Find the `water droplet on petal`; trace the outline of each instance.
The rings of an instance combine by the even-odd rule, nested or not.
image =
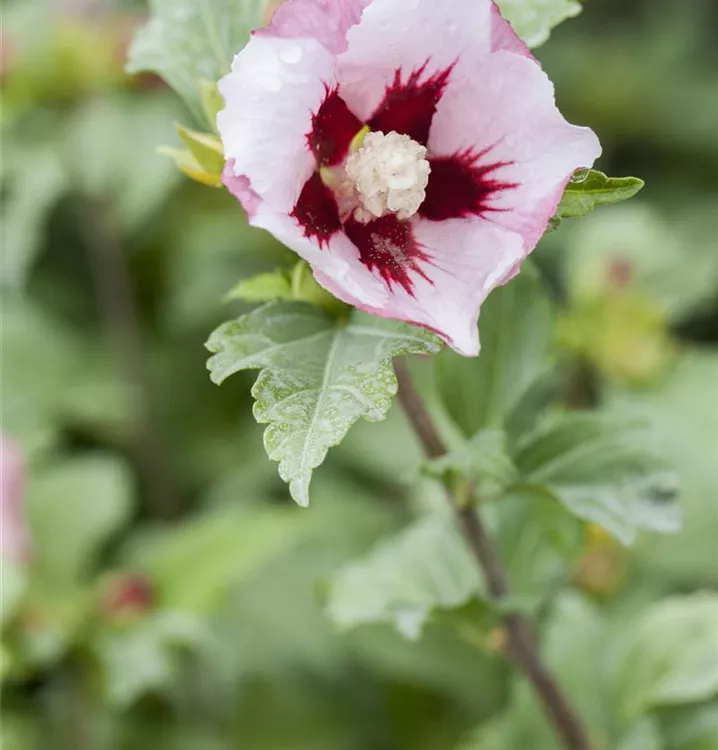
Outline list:
[[[282,46],[279,52],[279,58],[285,63],[291,65],[299,63],[304,55],[301,46],[294,44],[288,44],[283,46]]]
[[[589,169],[580,169],[575,171],[571,178],[571,183],[580,183],[584,182],[588,178],[590,171]]]

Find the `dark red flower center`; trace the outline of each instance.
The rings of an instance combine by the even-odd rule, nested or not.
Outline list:
[[[420,264],[430,263],[431,259],[416,241],[411,221],[401,221],[393,213],[363,224],[352,217],[342,222],[336,196],[316,171],[305,184],[292,214],[304,230],[305,236],[315,239],[323,247],[327,246],[334,234],[343,230],[357,248],[361,262],[369,269],[378,273],[391,289],[398,286],[412,294],[416,275],[429,280]],[[479,216],[502,210],[493,205],[493,200],[500,191],[516,188],[516,184],[501,178],[501,170],[511,163],[490,158],[492,147],[479,151],[471,149],[449,156],[429,157],[431,171],[424,201],[419,209],[421,218],[434,221]],[[436,108],[451,77],[453,65],[427,76],[428,61],[403,81],[401,70],[397,70],[380,104],[368,120],[370,129],[387,134],[393,131],[410,137],[419,144],[426,145]],[[340,165],[349,153],[352,141],[364,125],[350,110],[337,89],[327,90],[326,96],[314,117],[307,140],[315,156],[318,169]]]
[[[400,220],[393,214],[389,214],[364,224],[353,219],[345,222],[344,229],[348,237],[358,248],[362,263],[372,271],[377,270],[391,290],[396,283],[402,287],[411,294],[413,284],[410,273],[415,273],[429,280],[417,262],[429,260],[417,242],[409,222]]]

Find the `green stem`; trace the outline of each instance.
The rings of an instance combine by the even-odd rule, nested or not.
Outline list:
[[[551,722],[565,750],[591,750],[588,737],[577,714],[541,657],[529,623],[521,614],[509,613],[503,618],[508,636],[510,653],[532,684],[548,718]],[[446,492],[468,546],[478,565],[486,582],[487,589],[494,599],[501,600],[510,595],[510,588],[507,574],[494,543],[489,534],[478,511],[476,497],[470,502],[450,491]],[[399,385],[398,398],[428,458],[437,458],[446,454],[447,449],[421,396],[417,391],[406,363],[399,359],[394,364]]]

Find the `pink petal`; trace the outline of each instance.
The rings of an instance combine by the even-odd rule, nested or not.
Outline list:
[[[504,230],[476,217],[438,222],[415,218],[411,223],[400,222],[392,215],[363,226],[349,220],[344,230],[334,228],[325,237],[320,230],[311,231],[295,216],[288,216],[272,211],[263,203],[251,221],[253,225],[267,230],[311,265],[318,282],[339,299],[362,310],[382,317],[399,319],[434,330],[459,352],[468,356],[477,355],[479,347],[476,322],[480,305],[492,289],[508,280],[526,255],[520,235]],[[320,217],[324,209],[320,200],[313,209]]]
[[[555,106],[553,85],[537,64],[530,59],[503,51],[491,55],[469,76],[451,84],[439,104],[428,143],[431,157],[453,157],[472,151],[482,155],[478,166],[498,165],[490,171],[490,179],[507,187],[492,191],[482,213],[485,220],[522,235],[527,253],[531,251],[545,231],[549,220],[554,213],[565,186],[575,170],[591,166],[601,152],[599,141],[590,129],[573,126],[566,121]]]
[[[308,143],[308,135],[312,132],[314,115],[318,112],[327,95],[336,85],[333,55],[316,40],[305,38],[292,40],[254,36],[234,61],[231,73],[224,77],[218,85],[227,105],[219,114],[217,122],[228,162],[233,162],[233,176],[246,178],[240,189],[250,188],[261,199],[278,211],[291,212],[306,182],[316,167],[315,157]]]
[[[334,54],[339,54],[347,49],[346,35],[350,27],[358,23],[365,7],[372,0],[287,0],[275,11],[269,26],[254,33],[259,36],[269,36],[284,38],[296,38],[307,37],[316,39]]]
[[[242,205],[250,218],[256,213],[262,200],[253,190],[249,181],[245,176],[237,176],[235,173],[235,160],[230,160],[226,164],[222,174],[222,181],[229,191]]]
[[[339,59],[340,93],[354,113],[361,119],[367,121],[379,110],[386,93],[392,90],[397,76],[404,82],[419,70],[423,81],[454,67],[454,76],[459,77],[490,51],[492,0],[373,0],[365,10],[359,23],[348,30],[349,48]]]
[[[311,232],[294,216],[273,211],[265,202],[250,221],[253,226],[267,230],[277,239],[299,255],[311,265],[317,278],[322,275],[332,280],[343,293],[334,295],[363,309],[385,306],[389,302],[390,294],[387,285],[362,264],[358,250],[343,231],[334,232],[327,237],[318,236]]]
[[[475,356],[479,350],[477,322],[480,306],[492,289],[506,282],[516,271],[525,254],[521,237],[479,219],[475,218],[435,222],[421,219],[412,221],[410,226],[413,237],[411,245],[421,249],[415,258],[409,253],[400,267],[393,267],[386,259],[379,256],[370,257],[364,238],[353,236],[358,241],[359,263],[349,255],[341,277],[321,258],[313,262],[315,277],[319,283],[338,298],[371,314],[401,320],[433,330],[462,355]],[[371,298],[366,293],[371,289],[373,293]]]
[[[15,443],[4,435],[0,435],[0,551],[2,556],[19,563],[26,562],[29,551],[29,536],[25,522],[22,508],[25,486],[25,465],[21,452]]]
[[[517,35],[508,21],[505,20],[497,6],[492,3],[492,8],[491,25],[492,29],[491,34],[492,39],[491,44],[492,51],[496,51],[503,50],[511,52],[527,57],[531,59],[535,59],[526,45]]]

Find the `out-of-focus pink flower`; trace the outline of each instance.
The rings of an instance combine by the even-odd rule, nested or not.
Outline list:
[[[132,572],[117,574],[107,581],[102,592],[101,603],[102,610],[107,617],[114,621],[130,619],[140,616],[150,610],[155,603],[156,598],[152,584],[143,574]]]
[[[5,77],[10,71],[13,60],[16,52],[15,45],[11,39],[7,35],[2,35],[0,38],[0,78]]]
[[[318,282],[343,301],[380,316],[405,320],[437,331],[456,351],[473,356],[480,350],[476,322],[480,307],[491,290],[512,278],[543,233],[574,170],[591,166],[601,150],[593,131],[568,124],[555,106],[553,85],[490,0],[287,0],[234,60],[232,71],[219,84],[227,105],[217,119],[227,158],[224,183],[243,204],[253,225],[267,230],[310,263]]]
[[[24,497],[25,481],[25,469],[24,460],[17,445],[5,435],[0,434],[0,555],[19,564],[27,562],[30,549],[29,536],[26,525],[22,506]]]

